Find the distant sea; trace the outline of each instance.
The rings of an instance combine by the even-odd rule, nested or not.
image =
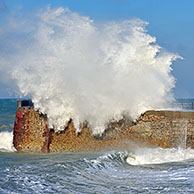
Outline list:
[[[15,99],[0,99],[0,194],[5,194],[10,193],[14,194],[29,193],[75,193],[79,194],[84,193],[100,193],[104,194],[115,193],[154,193],[152,194],[161,193],[194,193],[194,150],[178,148],[177,149],[145,148],[138,148],[134,150],[126,150],[103,152],[75,153],[47,154],[20,154],[16,153],[12,145],[12,140],[13,136],[12,131],[14,122],[17,103]],[[178,99],[177,103],[188,110],[192,109],[194,99]]]
[[[175,105],[177,105],[182,108],[186,110],[188,110],[193,111],[194,109],[194,99],[177,99]]]

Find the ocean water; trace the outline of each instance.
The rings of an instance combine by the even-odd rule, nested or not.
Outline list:
[[[12,143],[13,136],[12,131],[16,108],[16,100],[0,100],[0,193],[11,193],[15,194],[26,193],[101,193],[174,193],[194,193],[194,150],[177,148],[178,149],[144,148],[139,148],[132,150],[126,150],[103,152],[75,153],[49,154],[40,154],[36,155],[28,154],[19,154],[15,152]]]

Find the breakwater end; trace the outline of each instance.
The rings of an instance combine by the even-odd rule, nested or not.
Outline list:
[[[14,135],[13,142],[14,146],[18,152],[44,153],[63,152],[80,152],[120,149],[128,149],[137,144],[138,145],[167,148],[176,147],[180,146],[185,148],[188,147],[194,148],[194,112],[166,111],[156,111],[150,110],[141,115],[136,122],[123,119],[117,122],[110,123],[104,133],[100,136],[93,136],[91,129],[86,126],[88,125],[83,126],[81,132],[77,133],[72,120],[70,120],[66,128],[60,132],[56,132],[48,127],[47,116],[34,109],[32,101],[23,100],[25,101],[18,101],[17,109],[14,127]]]

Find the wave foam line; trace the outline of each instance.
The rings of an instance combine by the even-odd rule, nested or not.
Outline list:
[[[126,160],[127,163],[131,165],[137,165],[156,164],[167,163],[174,162],[178,162],[190,159],[194,159],[194,150],[189,148],[186,149],[180,148],[165,149],[161,148],[139,148],[134,152],[129,154]]]

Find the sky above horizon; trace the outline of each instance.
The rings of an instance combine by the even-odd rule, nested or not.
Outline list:
[[[122,20],[134,18],[139,18],[150,23],[147,27],[148,33],[157,38],[157,44],[169,51],[175,53],[177,53],[185,59],[173,62],[173,72],[172,72],[176,79],[176,85],[174,92],[176,98],[194,98],[194,53],[194,37],[193,39],[194,31],[194,1],[192,0],[140,0],[54,0],[28,0],[30,1],[22,0],[0,0],[0,29],[2,24],[7,16],[15,14],[29,13],[34,12],[38,9],[43,8],[49,5],[54,8],[60,6],[69,8],[71,11],[79,13],[81,15],[87,16],[98,22],[117,20]],[[9,94],[9,90],[6,83],[0,83],[0,98],[10,97]]]

